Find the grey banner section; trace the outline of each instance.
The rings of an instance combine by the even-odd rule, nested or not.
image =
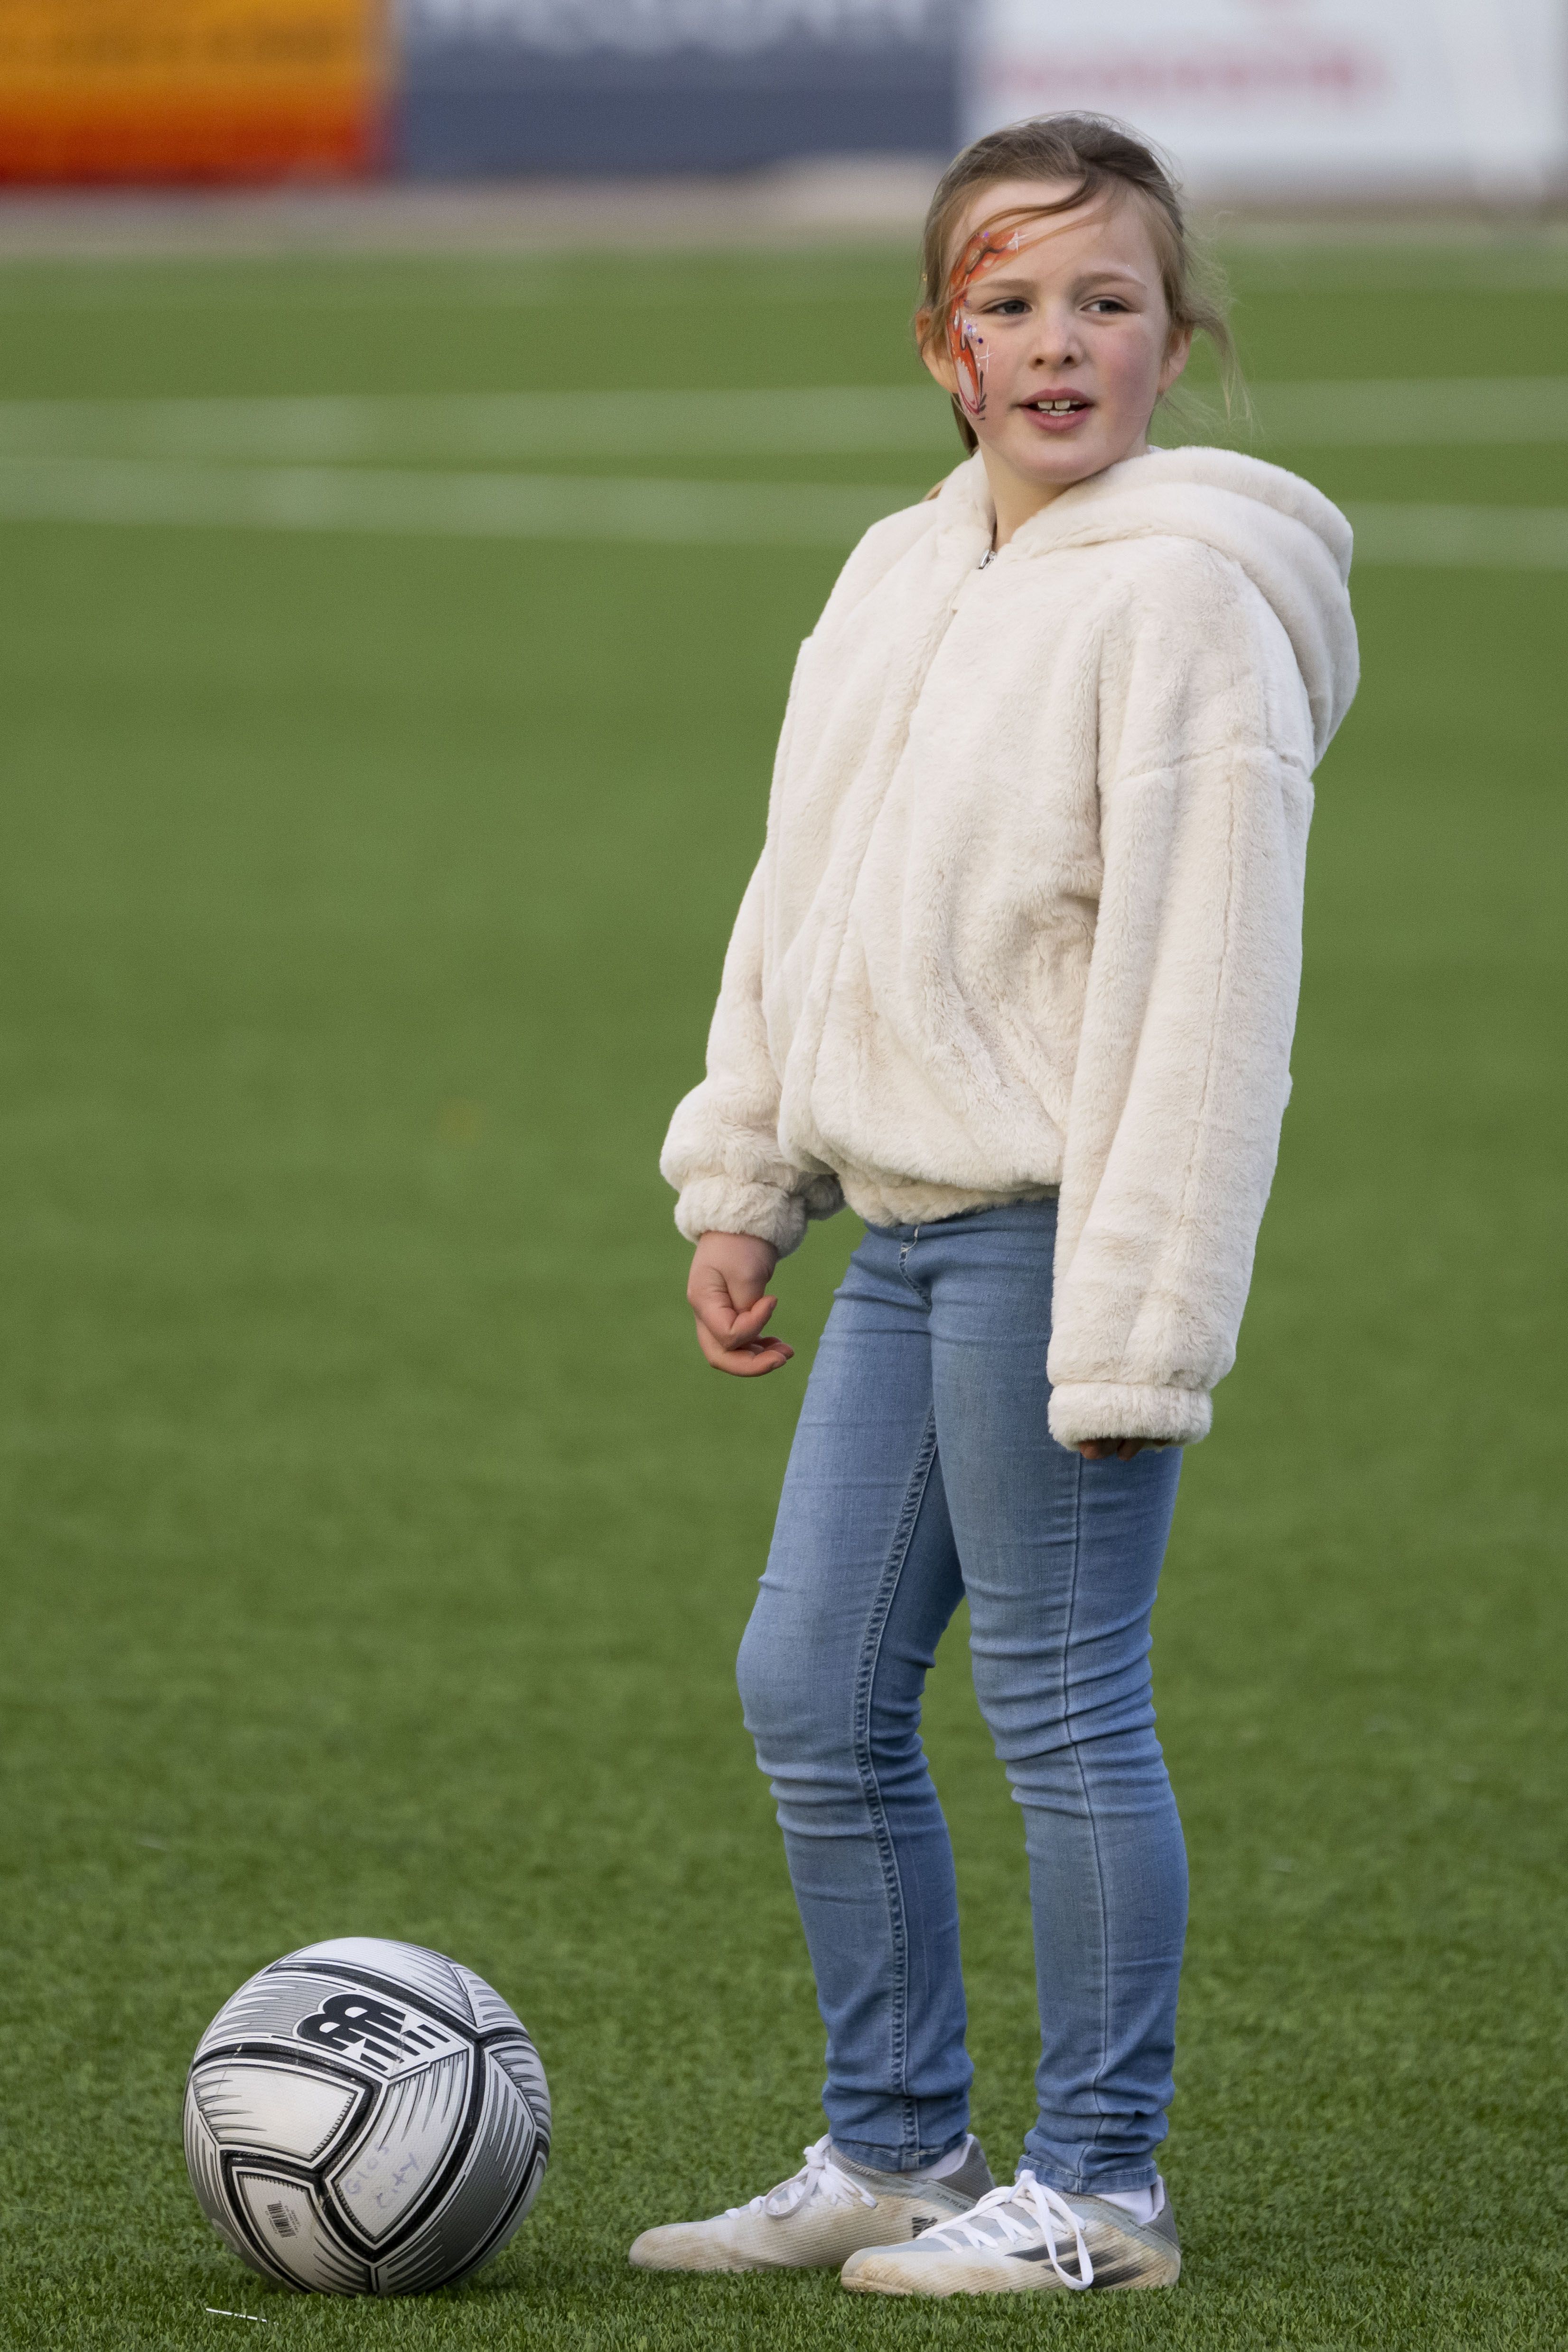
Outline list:
[[[945,158],[958,145],[960,0],[560,0],[549,6],[511,0],[405,0],[394,143],[398,170],[414,178],[742,171],[805,155],[918,153]]]

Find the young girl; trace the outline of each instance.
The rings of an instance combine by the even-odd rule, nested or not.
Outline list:
[[[775,769],[766,841],[734,928],[701,1084],[676,1110],[662,1163],[695,1255],[688,1292],[708,1362],[742,1377],[776,1370],[792,1350],[767,1332],[774,1264],[846,1202],[866,1223],[812,1370],[740,1675],[747,1724],[773,1787],[827,2034],[826,2135],[792,2180],[713,2220],[648,2230],[630,2251],[639,2266],[704,2271],[835,2264],[854,2290],[929,2294],[1165,2285],[1179,2273],[1176,2231],[1154,2156],[1166,2129],[1187,1888],[1182,1832],[1152,1723],[1149,1626],[1184,1444],[1207,1433],[1213,1388],[1231,1365],[1289,1084],[1311,773],[1354,691],[1347,524],[1314,488],[1276,467],[1215,448],[1149,449],[1150,419],[1203,329],[1229,358],[1223,316],[1198,291],[1176,193],[1149,148],[1105,121],[1064,115],[984,137],[946,172],[927,222],[920,343],[973,453],[928,501],[876,525],[851,556],[798,660]],[[959,1600],[969,1601],[975,1691],[1026,1820],[1042,2035],[1037,2111],[1013,2186],[996,2189],[968,2126],[969,2063],[952,1850],[918,1734],[923,1679]]]

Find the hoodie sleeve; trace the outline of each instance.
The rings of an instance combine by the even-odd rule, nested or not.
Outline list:
[[[1068,1124],[1056,1260],[1049,1428],[1063,1445],[1107,1436],[1190,1443],[1208,1433],[1213,1388],[1231,1366],[1278,1148],[1300,981],[1301,899],[1313,747],[1305,688],[1280,622],[1240,569],[1210,551],[1190,546],[1160,568],[1102,671],[1100,789],[1101,891]]]
[[[770,1243],[783,1257],[799,1246],[808,1217],[831,1215],[843,1202],[836,1178],[802,1171],[782,1158],[777,1134],[781,1087],[770,1054],[762,1005],[762,958],[766,852],[744,894],[729,947],[708,1043],[706,1078],[677,1106],[660,1159],[661,1173],[679,1192],[674,1219],[680,1233],[694,1244],[709,1230],[751,1234]]]

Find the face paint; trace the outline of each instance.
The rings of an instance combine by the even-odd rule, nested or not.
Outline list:
[[[971,421],[984,417],[986,353],[984,338],[979,324],[968,309],[969,297],[976,280],[1005,253],[1020,250],[1021,234],[1016,226],[1010,233],[995,226],[977,232],[964,247],[950,274],[946,329],[948,352],[957,376],[959,402]]]
[[[1015,224],[1009,227],[1004,219],[976,232],[964,247],[949,276],[946,304],[948,352],[957,376],[959,402],[972,422],[984,417],[986,348],[980,324],[968,309],[969,297],[976,280],[1006,254],[1020,251],[1024,246],[1023,226],[1055,218],[1072,205],[1047,205],[1027,207],[1007,216]]]

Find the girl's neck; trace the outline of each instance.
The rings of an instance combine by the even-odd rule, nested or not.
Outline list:
[[[1079,486],[1076,481],[1044,483],[1022,475],[982,445],[981,453],[995,512],[995,527],[993,544],[998,551],[1006,545],[1023,526],[1052,503],[1066,490]],[[1142,437],[1137,446],[1121,453],[1114,463],[1146,454],[1149,444]]]

